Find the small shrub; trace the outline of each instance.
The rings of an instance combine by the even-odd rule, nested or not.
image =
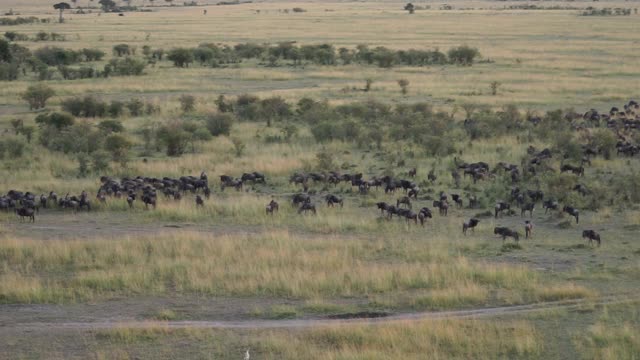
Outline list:
[[[206,123],[207,128],[213,136],[225,135],[229,135],[233,124],[235,122],[235,118],[232,114],[226,113],[221,114],[211,114],[207,116]]]
[[[181,110],[185,113],[192,112],[195,108],[196,98],[192,95],[185,95],[187,94],[180,96],[179,100],[180,102]]]
[[[246,147],[246,146],[242,141],[241,139],[235,137],[231,139],[231,140],[234,146],[234,150],[235,154],[237,157],[241,157],[243,154]]]

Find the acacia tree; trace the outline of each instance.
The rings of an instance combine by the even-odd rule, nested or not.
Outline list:
[[[413,4],[411,3],[407,3],[403,9],[409,12],[409,14],[414,14],[415,10],[415,8]]]
[[[64,2],[59,2],[61,3],[54,4],[53,7],[54,9],[59,10],[59,22],[62,23],[64,22],[63,15],[64,10],[72,9],[71,8],[71,7],[68,3]]]

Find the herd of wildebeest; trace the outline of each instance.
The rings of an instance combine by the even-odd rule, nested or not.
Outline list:
[[[376,207],[383,218],[390,220],[394,217],[424,226],[428,219],[433,219],[432,209],[424,206],[414,210],[413,206],[421,191],[415,180],[418,173],[418,168],[412,168],[405,172],[407,178],[397,178],[388,175],[366,179],[362,173],[349,174],[334,172],[315,172],[295,173],[289,177],[289,183],[301,186],[302,191],[291,196],[290,201],[299,214],[317,214],[317,207],[313,200],[319,196],[310,186],[322,184],[324,191],[341,183],[350,184],[356,193],[364,195],[382,189],[385,194],[402,193],[395,203],[377,202]],[[535,177],[539,166],[543,166],[544,160],[563,154],[554,154],[550,148],[539,150],[531,146],[527,150],[528,158],[519,165],[500,162],[491,168],[486,162],[467,163],[455,157],[451,176],[456,188],[460,188],[460,181],[468,176],[474,183],[484,180],[490,180],[500,173],[509,175],[512,183],[510,198],[496,203],[492,213],[496,219],[506,213],[513,215],[512,207],[519,207],[521,217],[533,217],[534,210],[540,203],[546,212],[560,211],[573,217],[579,223],[580,211],[570,204],[561,205],[553,198],[545,198],[545,194],[538,189],[521,189],[519,185],[523,171]],[[131,209],[138,200],[142,202],[146,209],[157,207],[159,192],[168,200],[180,201],[185,194],[192,193],[197,207],[203,206],[212,194],[207,174],[203,171],[199,176],[185,176],[178,178],[159,178],[138,176],[133,178],[114,179],[106,176],[101,177],[95,201],[105,203],[108,198],[125,199]],[[76,212],[81,210],[92,211],[90,196],[83,190],[79,196],[67,194],[61,197],[53,191],[38,196],[33,193],[11,190],[5,195],[0,197],[0,210],[8,211],[13,209],[22,221],[26,219],[35,222],[35,217],[41,208],[55,207]],[[631,101],[624,106],[624,111],[614,107],[608,114],[600,114],[593,109],[582,115],[584,121],[599,125],[604,120],[608,128],[615,132],[619,140],[616,146],[618,155],[633,157],[640,153],[640,145],[632,144],[622,132],[640,129],[640,120],[629,119],[629,112],[634,113],[639,107],[637,102]],[[465,197],[469,208],[478,208],[478,201],[475,195],[441,192],[433,199],[429,194],[422,199],[430,200],[440,216],[448,216],[450,205],[463,209]],[[266,184],[267,180],[264,174],[257,172],[246,172],[238,178],[226,175],[220,176],[220,192],[229,187],[241,192],[248,185]],[[579,177],[585,176],[585,166],[591,166],[591,158],[600,154],[599,149],[583,144],[583,157],[579,164],[562,164],[559,171],[572,173]],[[519,242],[520,233],[515,229],[497,225],[493,232],[504,240],[509,237]],[[329,192],[321,198],[328,207],[343,207],[345,200],[341,197]],[[462,223],[463,235],[473,231],[481,220],[472,218]],[[595,230],[585,229],[581,236],[600,245],[600,236]],[[266,215],[276,215],[281,205],[273,198],[266,206]],[[523,225],[526,239],[533,234],[533,223],[528,219]],[[590,191],[581,183],[572,189],[585,197]],[[433,184],[438,178],[432,169],[427,175],[427,181]]]

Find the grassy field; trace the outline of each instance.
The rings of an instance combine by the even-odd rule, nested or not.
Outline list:
[[[275,94],[288,98],[297,98],[306,95],[337,101],[378,97],[398,101],[426,99],[437,104],[475,103],[496,106],[511,103],[534,109],[577,107],[582,108],[615,104],[637,95],[639,73],[634,65],[637,19],[635,15],[612,18],[579,16],[576,10],[539,11],[497,10],[512,3],[471,2],[468,7],[482,10],[423,10],[409,17],[399,5],[385,2],[349,3],[281,2],[209,7],[207,16],[202,15],[202,8],[159,8],[150,13],[127,13],[125,17],[108,14],[69,15],[65,24],[11,26],[11,30],[31,34],[43,30],[65,34],[69,41],[49,43],[26,43],[30,47],[53,45],[72,48],[97,47],[110,53],[113,45],[123,43],[169,49],[175,46],[195,46],[204,42],[233,44],[242,42],[271,43],[294,41],[303,44],[331,43],[340,46],[354,47],[359,44],[405,49],[446,49],[463,44],[477,47],[485,59],[493,61],[469,68],[452,66],[382,70],[374,67],[347,66],[329,67],[308,66],[294,69],[284,65],[279,68],[260,68],[248,63],[235,68],[220,69],[194,68],[177,70],[164,63],[146,70],[147,75],[141,78],[119,78],[53,83],[61,96],[92,93],[102,96],[119,97],[141,94],[162,100],[191,92],[211,101],[221,93],[230,94],[253,93],[258,95]],[[17,95],[28,83],[20,81],[0,92],[5,111],[19,111],[21,101]],[[374,93],[351,92],[344,95],[340,90],[346,87],[362,86],[367,78],[374,80]],[[410,96],[401,96],[396,81],[401,78],[410,78]],[[499,95],[491,97],[489,87],[493,80],[501,83]],[[285,14],[277,10],[302,6],[308,12]],[[52,12],[43,4],[37,11]],[[623,3],[607,3],[607,6],[627,6]],[[247,24],[254,26],[261,31],[249,31]]]
[[[513,185],[507,172],[476,183],[466,176],[457,186],[450,175],[458,158],[471,162],[526,164],[528,147],[574,152],[610,130],[562,128],[545,132],[525,122],[525,113],[543,116],[547,110],[574,108],[579,114],[596,107],[603,113],[640,95],[640,70],[637,65],[639,16],[578,16],[584,7],[636,7],[637,2],[543,2],[554,10],[508,10],[522,2],[465,1],[453,4],[454,10],[440,10],[438,4],[409,16],[401,4],[387,1],[347,2],[305,2],[269,1],[238,5],[201,7],[153,6],[148,12],[65,14],[66,22],[60,25],[49,1],[5,1],[0,10],[51,18],[52,23],[0,27],[0,32],[13,31],[31,36],[41,31],[65,34],[66,42],[19,41],[25,47],[99,48],[108,54],[104,60],[90,66],[103,67],[112,57],[112,47],[123,42],[136,47],[140,58],[143,45],[153,48],[195,47],[204,42],[226,44],[295,41],[300,45],[325,43],[353,48],[360,44],[398,49],[447,49],[464,44],[478,48],[482,56],[473,66],[446,65],[382,69],[374,65],[294,66],[283,60],[267,67],[263,58],[217,68],[196,65],[178,70],[166,59],[146,68],[144,75],[68,81],[55,76],[44,83],[57,91],[45,109],[58,111],[63,100],[88,94],[105,101],[141,98],[160,109],[151,115],[117,117],[132,145],[125,165],[111,161],[105,173],[81,174],[81,155],[48,150],[37,136],[45,130],[33,121],[41,111],[30,111],[20,94],[37,81],[33,72],[0,86],[0,142],[17,137],[10,121],[20,118],[37,132],[22,154],[14,158],[0,151],[0,195],[13,188],[42,195],[54,190],[61,196],[89,192],[93,211],[76,213],[58,208],[41,209],[34,224],[21,223],[13,213],[0,211],[0,325],[0,359],[241,358],[249,348],[253,359],[551,359],[555,358],[640,359],[639,318],[636,302],[603,304],[602,300],[635,295],[640,282],[640,207],[637,194],[639,159],[615,154],[616,135],[638,142],[640,136],[632,130],[613,134],[612,156],[594,156],[583,177],[549,171],[521,182],[522,189],[539,189],[580,209],[580,223],[556,210],[546,214],[539,205],[530,219],[535,225],[533,238],[515,242],[494,236],[494,226],[507,226],[523,233],[524,219],[517,211],[495,219],[491,213],[496,200],[508,200]],[[455,143],[455,150],[441,156],[430,155],[427,147],[408,139],[393,139],[391,126],[378,144],[366,134],[378,125],[359,118],[360,137],[320,142],[313,134],[314,123],[300,122],[296,115],[267,127],[265,120],[236,120],[229,134],[198,142],[180,157],[168,157],[158,141],[146,147],[141,130],[177,121],[195,121],[216,111],[215,99],[224,94],[229,99],[245,93],[262,97],[279,96],[293,103],[306,96],[335,105],[374,100],[391,105],[425,102],[447,115],[447,140]],[[319,214],[303,216],[289,202],[302,187],[288,182],[293,172],[328,171],[320,162],[329,153],[331,170],[363,174],[366,179],[385,174],[404,179],[410,167],[419,169],[415,182],[421,190],[412,208],[431,207],[440,192],[462,194],[465,208],[451,206],[448,217],[436,215],[423,226],[398,219],[384,219],[374,205],[381,200],[394,204],[404,193],[385,194],[382,188],[361,196],[350,184],[311,183],[311,193]],[[538,311],[473,318],[430,319],[397,323],[292,329],[178,329],[153,322],[148,328],[127,327],[127,321],[256,321],[305,320],[477,309],[525,304],[546,308]],[[213,195],[199,208],[192,193],[177,202],[159,195],[157,209],[146,209],[139,198],[131,209],[124,199],[95,200],[100,175],[165,177],[196,175],[206,170]],[[463,127],[465,103],[498,111],[516,105],[522,128],[475,139]],[[219,175],[238,176],[247,170],[265,173],[267,183],[246,185],[242,192],[220,188]],[[64,322],[110,322],[115,326],[106,329],[64,328]],[[184,114],[177,99],[186,93],[196,96],[195,111]],[[591,246],[579,235],[587,228],[602,234],[601,247]],[[345,198],[344,207],[328,208],[322,198],[329,192]],[[482,221],[472,234],[462,235],[462,223],[474,216]],[[544,164],[554,169],[576,160],[555,156]],[[264,209],[272,198],[280,202],[280,211],[272,217]],[[103,119],[78,118],[75,122],[93,128]],[[480,205],[473,209],[466,207],[467,194],[476,194]],[[547,307],[554,301],[579,301],[574,307]],[[401,94],[398,79],[410,80],[408,94]],[[291,123],[298,131],[289,139],[281,140]],[[590,191],[583,197],[572,190],[579,183]],[[374,82],[371,91],[360,91],[368,78]],[[491,95],[490,83],[499,82],[497,94]],[[421,127],[427,135],[438,130]],[[282,11],[298,7],[307,12]],[[438,179],[427,181],[430,170]]]

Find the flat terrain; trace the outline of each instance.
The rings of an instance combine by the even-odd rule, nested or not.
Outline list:
[[[526,165],[529,146],[568,152],[607,130],[604,123],[596,128],[544,132],[523,120],[519,130],[473,139],[462,125],[466,107],[501,112],[513,105],[522,119],[547,116],[547,111],[573,108],[579,115],[594,107],[604,114],[640,96],[640,17],[634,11],[628,16],[578,16],[587,6],[637,8],[638,2],[535,2],[546,9],[524,10],[521,2],[463,1],[444,11],[437,3],[421,3],[413,16],[402,10],[403,4],[386,1],[348,2],[261,2],[224,6],[153,6],[142,12],[76,14],[68,10],[61,25],[49,1],[6,1],[0,10],[54,19],[50,23],[0,27],[0,32],[13,31],[32,37],[40,31],[63,33],[65,41],[18,41],[32,50],[51,45],[68,49],[99,48],[107,54],[104,60],[89,65],[101,69],[112,57],[112,46],[125,43],[135,47],[139,59],[143,48],[197,47],[201,43],[267,43],[328,44],[354,49],[361,44],[397,49],[446,50],[464,44],[477,48],[482,56],[472,65],[395,66],[388,69],[361,64],[327,66],[255,59],[214,67],[197,64],[178,69],[167,59],[146,67],[143,75],[64,81],[59,75],[39,83],[34,72],[0,86],[0,142],[13,136],[15,118],[35,127],[35,115],[59,109],[64,100],[89,94],[102,101],[141,99],[158,107],[157,113],[135,116],[125,112],[116,118],[133,144],[124,165],[111,161],[107,171],[80,172],[81,155],[50,150],[41,144],[40,127],[19,158],[0,153],[0,195],[12,189],[42,194],[90,193],[91,212],[50,207],[41,208],[34,223],[22,221],[9,211],[0,213],[0,359],[241,359],[249,349],[252,359],[553,359],[640,359],[640,292],[640,205],[637,200],[639,157],[616,154],[614,139],[612,156],[594,155],[583,176],[550,171],[519,184],[524,189],[539,189],[580,206],[580,223],[558,209],[546,212],[538,202],[532,215],[521,216],[519,207],[494,218],[494,201],[509,199],[512,184],[508,174],[496,173],[476,183],[466,175],[457,185],[450,175],[460,161]],[[298,113],[269,127],[264,120],[236,120],[229,134],[194,142],[181,157],[168,157],[158,140],[149,149],[143,130],[217,111],[215,101],[221,94],[232,100],[240,95],[279,96],[293,104],[305,96],[334,106],[375,100],[393,106],[423,102],[448,119],[447,141],[455,142],[455,150],[439,156],[405,137],[394,138],[390,129],[378,146],[366,133],[378,125],[357,118],[358,137],[318,141],[313,123],[298,122]],[[415,166],[418,192],[411,209],[432,208],[433,216],[423,225],[395,217],[390,220],[375,207],[380,200],[393,204],[405,193],[372,188],[364,195],[349,183],[308,182],[318,215],[300,215],[290,201],[303,187],[288,180],[292,173],[337,170],[343,173],[363,173],[365,180],[385,174],[404,179]],[[103,204],[95,198],[103,174],[114,178],[198,175],[206,171],[212,193],[200,208],[189,191],[178,201],[158,195],[158,208],[147,209],[139,197],[130,209],[125,199],[109,196]],[[35,82],[56,89],[45,110],[31,111],[20,95]],[[242,190],[221,189],[219,175],[239,176],[252,170],[266,174],[266,184],[246,184]],[[432,203],[442,193],[462,195],[464,206],[451,205],[447,216],[438,215]],[[496,225],[519,230],[520,242],[494,235]],[[179,109],[181,95],[195,95],[195,108],[191,114]],[[580,236],[588,228],[601,234],[602,246],[590,244]],[[574,160],[558,155],[544,163],[555,170]],[[462,223],[473,217],[480,219],[479,227],[463,236]],[[327,207],[323,197],[330,193],[343,198],[344,206]],[[76,122],[94,129],[102,119],[78,118]],[[270,216],[264,208],[273,199],[281,204],[278,212]],[[533,237],[524,239],[524,220],[534,223]],[[583,183],[591,190],[583,197],[571,189]],[[398,79],[410,80],[408,94],[401,94]],[[637,142],[640,137],[631,130],[618,132]],[[289,123],[296,127],[295,134],[283,141]],[[467,198],[477,194],[480,204],[472,208]],[[360,91],[368,78],[373,84],[370,91]],[[491,82],[499,83],[497,94],[491,95]]]

